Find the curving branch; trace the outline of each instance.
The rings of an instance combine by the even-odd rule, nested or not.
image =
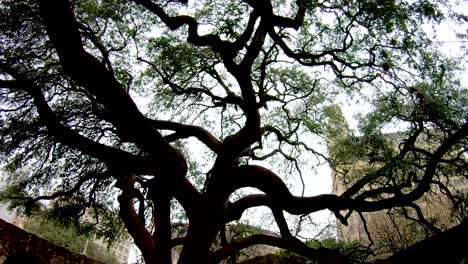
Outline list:
[[[134,239],[135,242],[141,251],[147,263],[159,263],[155,262],[158,258],[155,253],[157,252],[157,246],[151,235],[139,217],[134,207],[134,199],[137,195],[134,187],[135,179],[135,175],[123,175],[118,182],[119,187],[121,188],[122,192],[118,199],[120,206],[119,216],[124,223],[129,233]]]
[[[32,98],[41,119],[44,124],[48,129],[48,133],[58,141],[68,146],[78,150],[92,157],[99,159],[111,167],[116,168],[122,168],[123,165],[126,170],[131,170],[136,173],[147,174],[156,174],[161,170],[155,166],[154,161],[149,158],[143,158],[121,150],[96,142],[81,135],[77,132],[61,124],[58,118],[48,104],[39,87],[37,86],[20,73],[0,63],[3,70],[16,79],[15,89],[21,90],[27,92]]]
[[[241,198],[234,202],[230,202],[225,206],[224,211],[225,223],[226,223],[240,219],[244,211],[250,208],[262,206],[270,207],[270,202],[268,198],[265,194],[252,194]]]
[[[341,199],[337,195],[327,194],[309,197],[300,197],[292,195],[287,187],[279,177],[271,171],[260,166],[250,165],[244,165],[236,168],[217,186],[219,189],[223,199],[228,196],[237,189],[245,187],[253,187],[263,191],[266,195],[261,195],[249,196],[244,199],[240,199],[231,212],[235,215],[242,211],[242,207],[248,206],[269,205],[276,206],[289,213],[298,215],[305,214],[325,209],[343,209],[350,205],[351,200]]]
[[[284,216],[283,210],[280,209],[273,206],[274,207],[270,207],[272,211],[274,217],[280,231],[282,238],[287,239],[297,239],[291,233],[287,222]]]
[[[222,145],[221,152],[228,154],[217,164],[226,164],[230,163],[246,148],[255,142],[260,140],[260,119],[257,107],[256,97],[253,85],[250,81],[250,69],[254,61],[257,57],[264,43],[267,32],[266,19],[262,19],[256,28],[255,23],[259,16],[256,12],[251,13],[248,23],[247,28],[237,41],[233,43],[227,41],[221,40],[219,36],[211,34],[202,36],[198,34],[198,22],[193,17],[185,16],[181,16],[171,17],[157,4],[149,0],[134,0],[134,2],[143,6],[148,10],[160,18],[170,29],[175,30],[184,25],[188,25],[188,42],[197,46],[208,46],[215,52],[221,54],[222,58],[227,70],[236,78],[242,93],[242,104],[246,119],[246,125],[239,132],[232,136],[229,140],[225,140]],[[236,64],[233,59],[239,50],[243,48],[245,43],[251,39],[250,34],[254,34],[240,65]]]
[[[279,229],[282,237],[286,239],[295,239],[292,235],[290,231],[287,223],[283,213],[283,210],[275,206],[271,203],[266,195],[262,194],[251,194],[253,195],[248,195],[240,199],[233,203],[231,202],[226,205],[224,209],[224,213],[225,223],[240,219],[244,211],[249,208],[261,206],[266,206],[270,208],[272,212]]]
[[[410,205],[425,193],[425,184],[430,185],[430,182],[424,182],[425,179],[430,181],[439,160],[448,149],[468,134],[468,124],[465,124],[462,128],[443,144],[439,147],[430,164],[434,169],[428,168],[421,182],[418,187],[409,193],[379,200],[367,201],[358,197],[354,199],[342,196],[327,194],[309,197],[301,197],[293,196],[282,180],[275,174],[271,171],[260,166],[250,165],[242,166],[235,168],[223,182],[218,182],[216,187],[220,190],[220,199],[226,199],[231,193],[237,189],[245,187],[253,187],[258,189],[266,194],[262,195],[249,196],[231,205],[231,208],[227,210],[232,217],[241,215],[244,210],[250,207],[262,205],[275,206],[295,215],[306,214],[325,209],[335,212],[342,210],[353,210],[359,212],[372,212],[395,207],[401,207]]]
[[[249,16],[249,19],[246,28],[238,39],[233,42],[233,46],[235,47],[235,50],[240,50],[247,45],[247,43],[251,37],[254,31],[256,21],[260,16],[260,11],[256,9],[255,8]]]
[[[286,28],[292,28],[296,30],[300,28],[303,24],[304,19],[307,8],[311,5],[309,1],[299,0],[295,1],[296,5],[298,6],[298,10],[294,18],[279,16],[273,13],[271,6],[271,2],[269,1],[249,0],[244,1],[251,6],[255,10],[259,10],[259,11],[263,17],[267,17],[272,25],[272,26]]]
[[[269,132],[274,133],[280,143],[284,142],[292,146],[301,147],[315,155],[317,157],[319,157],[331,164],[331,160],[326,156],[310,147],[305,143],[300,141],[294,141],[288,138],[294,133],[297,131],[298,127],[297,127],[287,135],[283,135],[283,134],[278,128],[271,126],[266,126],[261,129],[265,132]],[[257,158],[264,159],[265,159],[274,155],[278,153],[283,152],[279,149],[277,150],[275,149],[264,157],[259,157]]]
[[[76,192],[80,190],[81,186],[86,182],[93,179],[103,179],[110,178],[111,176],[108,172],[100,173],[93,173],[91,172],[79,178],[78,182],[71,188],[67,190],[59,191],[56,192],[50,195],[45,195],[34,197],[35,198],[29,197],[25,198],[29,200],[33,203],[34,203],[41,200],[51,200],[55,199],[59,197],[69,197]]]
[[[193,185],[188,179],[184,179],[180,187],[175,190],[173,195],[178,201],[184,209],[189,219],[193,219],[197,213],[197,209],[199,205],[203,203],[202,196],[200,193]]]
[[[374,179],[377,174],[386,170],[390,167],[394,166],[397,161],[402,159],[410,152],[414,145],[417,139],[421,134],[424,130],[424,125],[420,122],[418,125],[417,129],[407,140],[403,142],[401,149],[397,156],[393,157],[393,162],[389,163],[381,168],[376,172],[365,176],[359,180],[346,190],[342,195],[344,197],[351,197],[361,190],[361,189],[373,179]],[[365,192],[364,197],[368,196],[375,196],[375,194],[379,192],[383,193],[387,192],[388,187],[384,190],[380,189],[381,190],[370,190]]]
[[[145,198],[142,192],[135,188],[134,193],[135,191],[135,196],[137,199],[139,203],[138,210],[138,217],[143,224],[144,226],[145,224]]]
[[[211,150],[217,154],[221,145],[221,141],[219,140],[207,130],[201,127],[193,125],[188,125],[170,121],[158,120],[150,120],[150,121],[154,128],[162,130],[170,130],[175,131],[175,133],[167,136],[165,138],[166,141],[171,142],[179,139],[191,137],[195,137],[207,146]]]
[[[209,97],[212,101],[215,106],[221,105],[230,104],[234,105],[244,110],[245,108],[242,98],[229,90],[223,82],[220,76],[211,72],[209,72],[220,84],[225,90],[228,96],[223,97],[213,94],[213,92],[207,89],[196,87],[191,87],[185,88],[173,82],[154,65],[154,63],[142,58],[137,58],[138,60],[146,63],[152,67],[158,74],[162,79],[164,84],[168,85],[176,95],[197,95],[202,94]]]
[[[322,248],[315,249],[307,247],[306,245],[298,241],[284,239],[280,237],[268,235],[256,234],[230,243],[220,249],[213,252],[213,262],[218,263],[237,251],[251,246],[260,244],[272,246],[289,250],[309,258],[317,260],[320,263],[344,263],[344,256],[341,255],[338,250]]]
[[[239,66],[243,69],[241,70],[247,70],[251,68],[255,59],[257,58],[264,44],[267,33],[267,29],[266,18],[262,18],[256,30],[252,40],[248,47],[247,46],[247,51],[244,57]],[[271,8],[271,6],[267,7],[262,7],[265,8]]]
[[[419,205],[413,203],[409,206],[414,209],[418,218],[419,219],[414,219],[414,221],[420,222],[425,227],[435,234],[438,234],[442,232],[442,231],[427,220],[424,214]],[[412,220],[410,216],[407,213],[405,209],[404,213],[405,217]]]
[[[84,87],[96,97],[106,108],[110,122],[119,130],[119,134],[137,144],[148,153],[157,158],[155,162],[162,169],[170,171],[180,177],[184,176],[188,168],[182,155],[167,143],[159,132],[152,127],[128,94],[123,85],[119,83],[110,70],[102,63],[84,49],[77,23],[68,0],[53,1],[39,0],[40,15],[45,25],[48,35],[55,47],[60,61],[66,74],[70,76],[76,83]]]
[[[212,47],[213,50],[220,53],[223,57],[231,59],[235,56],[235,52],[241,49],[243,47],[235,46],[230,42],[221,40],[221,38],[217,35],[210,34],[208,35],[198,35],[198,23],[195,18],[188,16],[180,16],[172,17],[167,14],[159,5],[155,3],[150,0],[132,0],[136,3],[144,7],[149,11],[153,13],[158,17],[172,30],[176,30],[185,25],[189,26],[188,27],[188,36],[187,41],[192,44],[198,46],[207,46]],[[242,39],[247,39],[247,36],[243,36]]]

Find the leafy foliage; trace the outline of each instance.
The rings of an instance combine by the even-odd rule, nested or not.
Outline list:
[[[103,228],[102,235],[115,239],[123,223],[149,263],[171,263],[171,221],[190,223],[181,254],[180,263],[220,261],[237,250],[259,243],[272,244],[315,256],[319,261],[342,256],[334,251],[305,247],[290,231],[284,212],[302,218],[297,222],[307,225],[306,215],[327,208],[344,224],[354,211],[359,214],[407,207],[439,188],[457,210],[463,205],[462,195],[454,195],[456,181],[465,182],[468,174],[466,156],[467,134],[467,90],[459,78],[465,58],[447,58],[439,51],[429,28],[444,23],[464,21],[455,1],[330,0],[324,1],[287,1],[265,0],[227,1],[91,0],[61,1],[4,0],[0,5],[0,108],[1,166],[11,177],[2,197],[16,200],[15,205],[24,205],[27,213],[34,213],[42,201],[50,201],[48,217],[66,225],[80,222],[77,217],[90,210]],[[267,205],[277,225],[282,237],[254,235],[225,241],[221,249],[212,252],[211,247],[226,224],[240,219],[246,209]],[[334,167],[338,176],[348,177],[346,189],[342,193],[304,197],[311,168],[325,163]],[[339,101],[367,107],[371,112],[360,114],[358,129],[346,125]],[[296,197],[296,188],[287,188],[296,182],[302,183],[302,195]],[[261,194],[244,193],[244,187],[256,188]],[[388,127],[398,128],[398,132],[388,136]],[[366,169],[356,163],[370,164]],[[423,215],[417,220],[427,224]]]
[[[48,241],[68,249],[69,250],[76,253],[82,254],[86,248],[86,256],[97,259],[106,263],[116,263],[115,257],[111,252],[102,250],[97,243],[93,241],[93,235],[89,233],[86,235],[77,233],[75,229],[59,227],[52,222],[44,221],[40,219],[31,218],[26,221],[24,227],[27,231],[37,235]]]
[[[368,251],[357,242],[343,242],[337,241],[333,238],[321,240],[310,240],[304,243],[309,247],[314,248],[325,248],[335,250],[339,250],[346,258],[346,263],[364,263],[368,255]],[[291,259],[292,262],[295,261],[298,263],[303,263],[312,264],[317,262],[313,259],[310,259],[287,250],[281,250],[277,255]]]

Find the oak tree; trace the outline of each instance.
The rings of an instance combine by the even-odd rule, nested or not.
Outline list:
[[[49,200],[52,208],[63,216],[84,214],[85,209],[93,211],[100,222],[118,202],[118,215],[141,252],[146,263],[171,263],[171,247],[182,244],[179,263],[216,263],[251,245],[265,244],[287,249],[323,263],[343,262],[343,256],[335,250],[308,247],[291,232],[283,212],[302,217],[321,210],[328,210],[345,224],[350,215],[400,208],[412,208],[418,212],[416,202],[434,189],[440,190],[457,209],[463,202],[463,195],[455,193],[454,180],[465,180],[468,175],[466,155],[468,129],[467,92],[458,80],[461,62],[447,59],[438,51],[431,26],[443,23],[466,23],[466,18],[452,1],[333,0],[305,1],[247,0],[243,1],[85,0],[1,0],[0,5],[0,108],[1,163],[5,170],[25,175],[14,178],[3,196],[21,201],[28,211],[39,201]],[[336,168],[351,157],[367,160],[375,170],[356,173],[351,184],[342,194],[324,194],[315,196],[293,195],[285,182],[291,177],[303,177],[302,168],[325,161]],[[224,239],[221,247],[213,248],[217,235],[223,233],[226,225],[240,218],[245,210],[266,205],[271,211],[281,235],[257,234],[234,241]],[[338,115],[334,105],[339,97],[360,104],[366,103],[372,111],[361,116],[360,140],[347,147],[332,138],[346,126],[328,129]],[[174,237],[171,228],[175,201],[188,220],[188,230],[180,237]],[[384,129],[391,125],[399,127],[401,139],[395,148],[383,135]],[[245,187],[256,187],[262,194],[249,194],[233,201],[232,194]],[[313,142],[318,141],[341,150],[330,156]],[[417,213],[417,218],[424,224],[424,215]],[[416,144],[423,139],[427,144]]]

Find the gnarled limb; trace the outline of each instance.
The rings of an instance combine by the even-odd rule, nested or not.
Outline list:
[[[230,42],[221,40],[220,36],[209,34],[211,35],[198,35],[198,23],[193,17],[187,16],[180,16],[172,17],[167,14],[159,5],[155,3],[150,0],[132,0],[136,3],[143,6],[148,10],[153,13],[161,19],[171,30],[175,30],[185,25],[189,26],[188,27],[188,36],[187,41],[194,45],[199,46],[207,46],[212,47],[212,49],[218,52],[224,49],[225,53],[223,54],[229,54],[228,58],[233,59],[232,51],[237,51],[236,47],[233,46]]]
[[[121,188],[122,192],[118,199],[120,206],[119,216],[124,223],[129,233],[134,239],[135,243],[141,251],[146,263],[159,263],[157,253],[158,253],[157,246],[151,235],[139,217],[134,207],[135,190],[134,186],[135,180],[135,175],[124,175],[118,183],[119,187]]]
[[[246,209],[250,206],[266,205],[267,203],[271,203],[292,214],[306,214],[325,209],[333,211],[350,209],[360,212],[372,212],[395,207],[400,207],[410,205],[416,200],[420,198],[418,188],[406,194],[374,201],[366,201],[358,198],[352,199],[345,197],[329,194],[307,197],[298,197],[292,195],[282,180],[271,171],[263,167],[250,165],[251,166],[241,166],[233,170],[223,183],[219,183],[216,187],[222,190],[220,198],[224,199],[230,195],[234,190],[244,187],[252,187],[257,188],[265,193],[265,195],[260,195],[250,196],[244,200],[240,199],[238,204],[233,207],[233,215],[238,215],[241,211]],[[448,145],[456,144],[457,140],[462,138],[463,133],[468,133],[468,125],[465,125],[463,129],[453,135],[452,140],[439,148],[448,150]],[[446,152],[441,151],[435,153],[442,155]],[[432,171],[426,171],[427,174]],[[421,195],[425,194],[422,191]]]
[[[87,52],[83,47],[75,18],[71,9],[69,1],[64,0],[51,2],[40,0],[39,4],[41,15],[50,38],[55,47],[64,70],[72,79],[95,95],[108,111],[108,118],[123,136],[139,145],[143,149],[157,158],[156,164],[182,178],[185,174],[187,169],[185,161],[181,154],[169,145],[158,131],[154,129],[138,108],[126,91],[104,64]],[[170,170],[167,165],[174,165]]]
[[[336,250],[327,249],[323,248],[313,249],[298,241],[284,239],[279,237],[268,235],[252,235],[237,241],[232,242],[213,253],[213,262],[216,263],[220,262],[231,254],[240,250],[254,245],[258,245],[262,244],[286,249],[307,257],[316,260],[320,263],[344,263],[344,257]]]
[[[99,159],[112,167],[120,167],[124,164],[126,169],[134,171],[135,173],[148,174],[156,174],[159,170],[154,167],[154,162],[147,158],[142,158],[124,151],[96,142],[81,135],[77,132],[61,124],[57,117],[48,104],[40,89],[24,75],[4,65],[0,65],[4,71],[16,79],[15,84],[13,89],[22,90],[26,92],[31,96],[42,121],[48,129],[48,133],[56,139],[57,141],[76,149],[92,157]]]
[[[164,138],[169,142],[174,141],[178,139],[191,137],[195,137],[203,143],[210,149],[214,152],[217,153],[219,150],[221,143],[217,138],[208,131],[201,127],[193,125],[188,125],[170,121],[156,120],[150,120],[151,124],[157,129],[166,130],[170,130],[175,131],[175,133],[167,136]]]

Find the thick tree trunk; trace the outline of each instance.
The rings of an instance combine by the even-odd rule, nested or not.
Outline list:
[[[195,218],[190,219],[190,223],[184,243],[184,246],[179,259],[178,264],[184,264],[212,263],[211,254],[211,248],[216,238],[217,233],[219,229],[219,218],[216,217],[215,210],[210,210],[211,206],[208,203],[200,205],[199,212]]]
[[[169,189],[167,183],[163,183],[158,181],[153,180],[153,184],[151,191],[148,195],[153,202],[154,203],[153,220],[155,228],[153,235],[153,239],[155,243],[157,259],[157,264],[172,264],[171,245],[171,234],[170,211],[170,203],[171,197]]]
[[[138,217],[134,209],[133,200],[133,194],[127,190],[120,195],[118,199],[120,204],[120,209],[119,216],[124,223],[129,233],[133,238],[135,243],[140,250],[144,259],[146,263],[150,264],[157,263],[157,258],[154,241],[151,237],[149,233],[146,229],[144,224]]]
[[[182,264],[211,263],[210,254],[210,249],[216,235],[216,228],[213,228],[214,224],[209,220],[205,222],[198,221],[191,223],[187,234],[183,249],[180,256],[178,263]]]
[[[153,216],[155,224],[155,230],[153,234],[153,238],[156,246],[157,264],[172,264],[171,247],[170,241],[171,239],[170,210],[170,200],[168,199],[155,204],[155,211]]]

